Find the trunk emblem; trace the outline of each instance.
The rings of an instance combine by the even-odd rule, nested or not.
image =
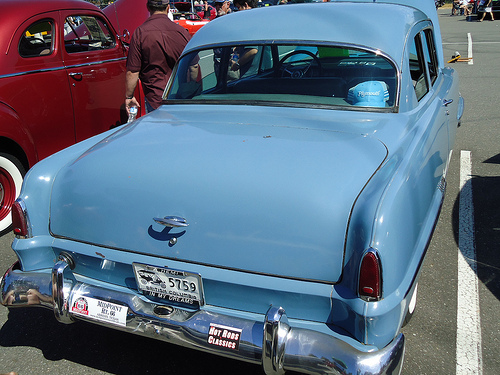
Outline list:
[[[164,241],[164,240],[168,240],[170,247],[174,246],[178,241],[178,237],[182,236],[185,232],[185,230],[180,233],[170,234],[169,233],[172,228],[185,228],[189,225],[185,219],[181,217],[175,216],[167,216],[162,218],[156,217],[152,219],[157,223],[162,225],[166,227],[161,233],[154,232],[151,226],[149,231],[151,236],[156,239]]]
[[[152,219],[157,223],[172,228],[185,227],[189,226],[189,225],[185,219],[181,217],[175,216],[167,216],[163,218],[159,218],[157,217]]]

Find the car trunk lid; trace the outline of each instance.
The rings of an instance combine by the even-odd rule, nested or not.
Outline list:
[[[50,230],[56,236],[122,250],[193,263],[297,279],[315,280],[331,283],[338,281],[342,272],[345,236],[352,207],[361,190],[386,157],[386,148],[378,139],[363,135],[325,129],[322,122],[336,130],[335,121],[318,120],[305,126],[295,116],[284,116],[276,109],[263,109],[257,117],[251,107],[226,106],[222,109],[223,117],[208,106],[190,106],[189,113],[181,106],[167,106],[127,126],[98,144],[60,171],[54,182],[51,203]],[[173,228],[160,225],[153,219],[168,216],[180,217],[186,220],[188,227]]]

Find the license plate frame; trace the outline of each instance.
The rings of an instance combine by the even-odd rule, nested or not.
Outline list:
[[[166,267],[157,266],[134,262],[132,265],[138,289],[142,293],[147,296],[159,298],[161,300],[193,308],[198,308],[204,305],[204,299],[202,279],[200,274]]]

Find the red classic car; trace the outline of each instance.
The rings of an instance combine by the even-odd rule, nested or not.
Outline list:
[[[126,44],[135,28],[149,16],[145,4],[127,0],[119,0],[102,11],[97,7],[87,2],[72,0],[2,0],[0,4],[1,19],[0,28],[0,234],[11,225],[11,206],[19,193],[24,174],[36,162],[70,145],[123,123],[127,120],[124,102],[125,72],[127,48]]]
[[[200,28],[208,23],[211,19],[202,19],[199,14],[193,11],[193,6],[191,2],[175,2],[171,8],[171,12],[173,16],[174,22],[185,28],[190,34],[191,36],[195,34]]]
[[[195,5],[194,7],[197,14],[203,19],[203,18],[207,19],[205,16],[205,12],[203,6],[201,5]],[[211,5],[208,5],[208,7],[210,14],[208,18],[210,20],[212,20],[216,18],[217,14],[216,8]]]

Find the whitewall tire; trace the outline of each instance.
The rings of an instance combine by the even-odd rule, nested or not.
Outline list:
[[[408,305],[408,309],[405,318],[403,322],[403,326],[404,326],[409,323],[413,315],[416,308],[417,294],[418,287],[418,283],[417,283],[413,292],[412,296]]]
[[[14,156],[4,153],[0,153],[0,234],[4,234],[8,230],[9,230],[12,223],[11,212],[12,205],[20,193],[24,175],[25,175],[25,170],[20,161]]]

